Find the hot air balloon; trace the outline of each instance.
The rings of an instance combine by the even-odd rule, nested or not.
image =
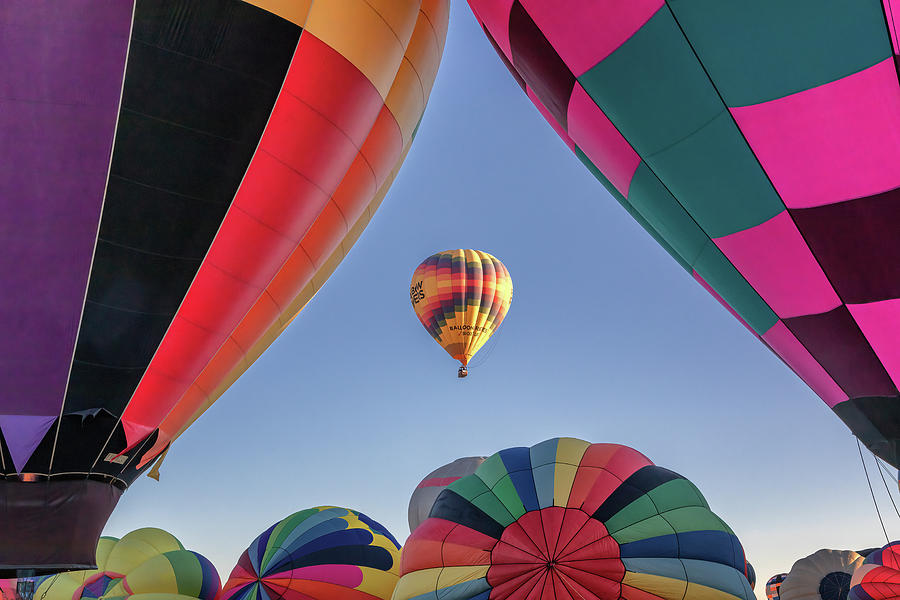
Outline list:
[[[122,600],[160,600],[160,594],[171,600],[213,600],[221,590],[219,575],[208,559],[198,553],[188,550],[170,533],[154,528],[144,528],[130,532],[120,539],[112,537],[101,537],[97,547],[96,560],[98,569],[73,571],[40,578],[36,581],[34,596],[43,600],[93,600],[103,598],[116,598]]]
[[[402,552],[400,579],[392,600],[417,598],[567,600],[595,599],[658,600],[662,598],[750,599],[754,597],[745,574],[746,561],[740,542],[725,522],[712,512],[698,489],[684,477],[656,465],[634,449],[616,444],[594,444],[571,438],[553,438],[529,448],[511,448],[490,456],[474,473],[449,485],[439,496],[428,519],[412,532]]]
[[[795,562],[780,588],[780,600],[846,600],[854,571],[862,565],[864,558],[855,552],[823,549]]]
[[[482,456],[460,458],[429,473],[418,485],[411,496],[408,507],[408,519],[410,532],[414,531],[428,516],[434,503],[440,492],[453,482],[461,478],[472,474],[487,458]]]
[[[316,507],[295,513],[272,526],[255,539],[241,556],[224,587],[220,600],[364,600],[389,600],[398,579],[400,546],[392,535],[381,525],[360,512],[336,507]]]
[[[900,598],[900,542],[894,541],[879,549],[875,549],[867,555],[862,565],[854,571],[850,582],[849,600],[892,600]]]
[[[372,218],[410,147],[438,67],[448,23],[448,0],[99,0],[11,0],[0,11],[3,66],[0,83],[0,199],[0,341],[1,504],[0,577],[22,569],[53,570],[91,567],[101,529],[124,489],[254,362],[323,284]]]
[[[770,600],[780,600],[780,589],[787,576],[787,573],[781,573],[773,576],[767,581],[765,590],[767,599]]]
[[[413,308],[421,323],[433,338],[455,359],[461,362],[458,377],[468,376],[467,366],[469,361],[501,324],[508,310],[512,295],[512,282],[506,267],[494,256],[482,251],[458,249],[436,253],[423,261],[415,270],[410,287],[410,297]]]
[[[745,572],[746,578],[747,578],[751,588],[751,590],[755,590],[756,576],[755,570],[749,562],[746,563]]]
[[[900,247],[894,242],[900,223],[900,89],[896,67],[900,13],[892,1],[820,2],[814,0],[741,2],[639,0],[624,2],[569,0],[564,2],[469,0],[469,5],[509,71],[560,137],[605,187],[673,258],[813,389],[872,451],[898,467],[900,401]]]

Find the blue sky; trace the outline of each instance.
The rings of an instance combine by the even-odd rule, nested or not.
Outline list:
[[[159,483],[142,477],[125,495],[103,533],[118,536],[138,527],[157,526],[172,532],[187,546],[211,558],[224,580],[248,543],[272,523],[299,509],[328,503],[358,509],[386,525],[401,541],[407,536],[406,511],[409,495],[424,474],[458,457],[485,454],[558,436],[627,444],[695,482],[716,511],[737,533],[758,573],[757,597],[768,577],[819,548],[858,549],[884,544],[852,434],[830,410],[688,275],[618,205],[563,144],[511,78],[488,43],[464,1],[454,1],[444,59],[419,134],[395,184],[368,229],[332,278],[276,343],[169,451]],[[514,300],[500,333],[476,357],[468,379],[457,380],[455,363],[435,344],[416,319],[408,300],[409,279],[418,262],[436,251],[469,247],[489,251],[506,263],[514,282]],[[900,537],[900,524],[867,455],[889,536]]]

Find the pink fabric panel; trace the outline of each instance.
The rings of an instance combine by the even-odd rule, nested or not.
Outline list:
[[[568,107],[567,117],[569,133],[572,139],[591,161],[610,181],[617,190],[627,197],[630,183],[641,161],[639,156],[582,87],[576,82]]]
[[[471,9],[478,20],[489,32],[508,59],[512,62],[509,34],[509,22],[513,0],[468,0]]]
[[[900,298],[873,303],[854,305],[847,305],[848,309],[884,366],[896,386],[900,387]]]
[[[523,6],[577,78],[605,58],[620,46],[648,21],[664,5],[664,0],[568,0],[564,2],[541,0],[520,0]]]
[[[436,487],[447,486],[452,483],[460,479],[462,477],[457,476],[453,477],[442,477],[427,479],[422,481],[416,488]]]
[[[848,400],[848,395],[843,391],[782,322],[778,321],[762,338],[797,374],[828,406],[833,408],[836,404]]]
[[[889,58],[867,69],[833,82],[785,97],[760,104],[729,109],[788,208],[813,207],[877,194],[900,186],[900,89],[893,58]]]
[[[560,126],[555,117],[551,114],[533,91],[529,87],[527,90],[527,95],[538,109],[543,118],[547,121],[562,140],[574,153],[575,151],[575,144],[566,131]]]
[[[710,293],[721,305],[727,309],[729,313],[733,316],[756,337],[759,337],[755,331],[746,322],[709,284],[704,280],[700,274],[693,270],[692,275],[706,291]]]
[[[900,21],[900,0],[883,0],[884,8],[892,44],[895,55],[900,54],[900,39],[897,32],[898,24]]]
[[[757,226],[713,240],[719,248],[780,318],[784,318],[821,313],[837,307],[842,303],[812,254],[787,211],[783,212]]]
[[[269,576],[274,579],[288,575],[294,581],[301,580],[314,581],[334,584],[353,589],[362,583],[364,576],[360,567],[352,565],[329,564],[303,567]]]

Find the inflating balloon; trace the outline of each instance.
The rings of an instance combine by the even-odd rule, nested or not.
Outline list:
[[[174,536],[160,529],[146,528],[130,532],[120,539],[109,537],[101,537],[96,552],[97,569],[68,572],[41,578],[35,586],[34,597],[43,600],[93,600],[103,598],[115,598],[121,600],[161,600],[160,594],[171,600],[214,600],[221,590],[219,575],[208,559],[198,553],[187,550]]]
[[[745,574],[746,578],[747,578],[751,588],[751,590],[755,589],[756,577],[755,569],[753,567],[749,562],[746,563]]]
[[[467,457],[460,458],[429,473],[418,485],[411,496],[408,508],[408,520],[410,532],[414,531],[428,516],[434,503],[440,492],[453,482],[465,476],[471,475],[484,461],[487,457]]]
[[[3,437],[1,459],[0,576],[31,567],[43,571],[91,567],[99,533],[124,489],[260,356],[323,284],[372,218],[410,146],[436,75],[447,28],[449,0],[113,0],[4,1],[0,26],[3,66],[0,72],[0,214],[0,291],[0,431]]]
[[[612,1],[468,0],[472,10],[509,71],[560,137],[633,217],[691,275],[798,374],[872,451],[898,467],[900,396],[900,248],[895,240],[900,223],[900,90],[895,62],[900,11],[887,0],[839,2],[764,0],[748,2],[636,0]]]
[[[255,539],[241,556],[224,587],[219,600],[368,600],[389,600],[399,577],[400,544],[384,527],[360,512],[336,507],[317,507],[295,513],[272,526]]]
[[[714,514],[697,488],[684,477],[658,466],[632,448],[614,444],[594,444],[571,438],[556,438],[529,448],[509,448],[489,457],[473,474],[450,484],[438,497],[428,519],[412,532],[403,549],[400,578],[393,600],[428,598],[523,600],[568,600],[595,599],[658,600],[662,598],[753,599],[753,593],[745,574],[746,562],[742,546],[727,524]]]
[[[423,261],[415,270],[410,287],[410,298],[414,311],[427,331],[452,357],[460,362],[459,377],[466,377],[468,362],[498,328],[506,315],[512,298],[512,282],[506,267],[495,257],[482,251],[459,249],[436,253]]]
[[[767,599],[770,600],[780,600],[780,589],[788,573],[781,573],[773,576],[767,581],[765,590]]]
[[[780,600],[846,600],[854,571],[862,565],[864,558],[855,552],[823,549],[795,562],[780,588]]]
[[[881,548],[870,553],[865,559],[862,565],[852,575],[849,600],[895,600],[900,598],[900,542],[894,541]]]

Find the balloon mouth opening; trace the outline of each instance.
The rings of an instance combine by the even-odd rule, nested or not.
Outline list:
[[[35,577],[66,571],[96,568],[96,548],[101,532],[124,490],[110,484],[92,480],[51,480],[28,482],[0,479],[0,505],[4,508],[0,520],[0,578],[18,577],[21,571],[33,571]]]

